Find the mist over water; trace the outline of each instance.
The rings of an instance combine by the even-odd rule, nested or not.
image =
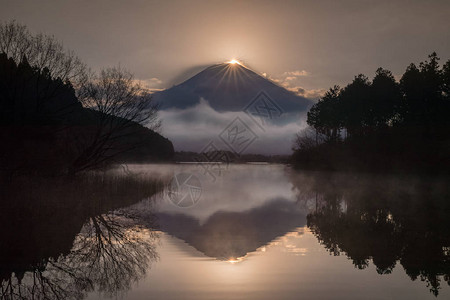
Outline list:
[[[0,243],[0,300],[165,299],[219,300],[328,299],[450,299],[450,48],[449,29],[450,1],[397,0],[393,1],[232,0],[112,1],[2,0],[0,15]]]
[[[244,294],[247,299],[296,299],[301,296],[314,299],[334,297],[343,299],[407,297],[411,299],[446,298],[450,292],[448,285],[450,232],[448,198],[450,194],[445,178],[427,179],[416,177],[383,176],[318,172],[297,172],[284,165],[230,165],[214,180],[197,164],[157,164],[153,165],[129,165],[125,172],[120,168],[92,177],[89,182],[75,182],[77,186],[84,185],[85,194],[71,192],[74,182],[64,182],[53,188],[43,181],[39,190],[29,181],[26,188],[3,191],[2,197],[18,200],[15,205],[2,206],[2,299],[17,299],[23,297],[80,299],[116,298],[123,299],[161,298],[208,299],[213,298],[240,299]],[[200,183],[201,193],[198,203],[189,207],[179,207],[172,201],[167,188],[173,178],[181,173],[194,175]],[[70,207],[71,199],[86,201],[82,208]],[[40,203],[39,209],[25,207],[32,198]],[[63,194],[67,201],[61,206],[56,199]],[[31,229],[38,240],[26,239]],[[13,235],[9,230],[11,224],[16,228]]]

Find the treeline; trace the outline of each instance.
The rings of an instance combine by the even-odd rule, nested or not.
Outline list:
[[[228,151],[224,151],[220,150],[218,151],[212,151],[199,153],[195,152],[187,151],[181,151],[175,152],[174,159],[177,162],[220,162],[226,165],[230,163],[237,163],[256,162],[267,163],[288,163],[290,156],[288,155],[274,155],[252,154],[242,154],[238,156],[234,152]]]
[[[345,87],[333,86],[308,112],[307,122],[311,127],[298,134],[294,146],[293,164],[299,168],[343,170],[388,171],[395,170],[409,172],[430,172],[445,171],[450,165],[450,60],[440,67],[438,55],[432,52],[427,61],[422,62],[418,65],[410,64],[398,82],[391,72],[380,67],[372,80],[361,74]]]
[[[154,131],[158,128],[157,106],[153,103],[150,93],[140,86],[130,73],[120,68],[107,68],[96,74],[90,70],[70,52],[65,50],[53,37],[42,35],[31,35],[24,26],[11,22],[0,25],[0,137],[3,147],[0,148],[0,172],[9,176],[19,173],[70,174],[103,167],[115,162],[137,162],[170,159],[174,152],[172,143]]]

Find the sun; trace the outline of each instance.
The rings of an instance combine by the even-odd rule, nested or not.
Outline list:
[[[227,260],[225,261],[232,264],[235,264],[240,262],[243,261],[245,257],[239,257],[237,258],[231,257]]]
[[[229,64],[236,64],[241,65],[241,64],[238,60],[234,59],[230,59],[232,60],[228,61]]]

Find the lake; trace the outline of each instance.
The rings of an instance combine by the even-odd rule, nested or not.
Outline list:
[[[260,299],[450,299],[450,189],[447,178],[437,178],[295,171],[285,165],[253,164],[229,165],[201,164],[155,164],[151,165],[130,165],[67,183],[64,179],[54,183],[23,181],[10,188],[14,191],[2,192],[0,271],[2,299]]]

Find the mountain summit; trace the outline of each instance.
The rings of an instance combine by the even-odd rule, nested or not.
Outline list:
[[[299,96],[291,92],[238,63],[221,63],[209,67],[180,84],[163,91],[154,94],[155,100],[159,103],[162,110],[166,110],[171,108],[184,109],[194,106],[199,103],[201,98],[208,102],[211,107],[218,112],[233,111],[240,111],[257,96],[260,92],[264,91],[267,95],[279,105],[284,112],[299,112],[307,110],[311,104],[310,100]]]
[[[313,102],[308,99],[301,97],[269,80],[237,62],[230,62],[210,66],[182,83],[160,92],[154,93],[154,98],[160,106],[160,114],[162,121],[162,133],[173,141],[176,151],[191,151],[198,152],[213,141],[215,148],[231,150],[238,153],[275,154],[290,154],[292,146],[291,142],[296,133],[304,126],[307,111]],[[227,139],[233,142],[239,141],[239,149],[231,146]],[[236,135],[246,133],[246,138]]]

